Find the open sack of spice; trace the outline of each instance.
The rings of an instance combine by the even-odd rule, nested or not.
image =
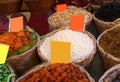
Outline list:
[[[99,82],[119,82],[120,80],[120,64],[118,64],[114,66],[113,67],[106,71],[100,79]]]
[[[37,48],[36,48],[39,42],[39,35],[34,31],[30,28],[26,26],[26,29],[28,30],[25,30],[17,32],[7,32],[0,34],[0,43],[6,44],[10,46],[9,51],[7,56],[7,60],[6,61],[10,64],[12,65],[15,70],[15,71],[18,75],[18,76],[22,74],[32,67],[38,63],[39,63],[39,61],[37,53]]]
[[[115,26],[112,28],[107,30],[101,34],[100,35],[97,40],[97,42],[98,50],[99,50],[102,61],[105,68],[106,69],[108,69],[113,66],[120,63],[120,24],[116,26]]]
[[[101,5],[108,3],[116,2],[120,2],[120,0],[90,0],[90,6],[93,12],[99,9]]]
[[[90,76],[86,70],[79,66],[77,66],[71,63],[63,64],[65,63],[57,63],[49,65],[47,63],[47,65],[45,64],[39,65],[34,68],[21,77],[16,80],[16,82],[32,82],[30,81],[39,82],[95,82],[93,78]]]
[[[114,26],[115,26],[115,25],[120,23],[120,2],[115,2],[111,3],[104,4],[99,8],[101,9],[99,9],[93,14],[93,18],[95,22],[97,29],[97,30],[99,34],[108,29]]]
[[[66,10],[62,12],[58,12],[54,13],[48,18],[48,22],[50,26],[51,31],[52,30],[60,28],[62,26],[70,26],[71,18],[73,15],[81,16],[85,16],[85,22],[84,20],[85,24],[86,30],[88,29],[92,21],[92,14],[86,10],[82,8],[78,8],[74,6],[67,6],[67,9]]]
[[[40,41],[39,45],[37,47],[38,53],[40,58],[43,62],[46,61],[49,63],[50,63],[50,41],[52,40],[57,41],[70,42],[72,47],[71,46],[70,57],[70,61],[76,64],[78,64],[87,68],[87,66],[88,68],[91,62],[94,58],[96,51],[96,41],[93,35],[86,31],[84,32],[79,32],[73,31],[69,29],[65,28],[67,27],[63,27],[57,30],[54,30],[54,31],[44,36],[46,37],[44,39]]]
[[[11,66],[7,63],[8,64],[0,64],[0,82],[15,82],[15,78],[16,74],[15,76],[14,71]]]

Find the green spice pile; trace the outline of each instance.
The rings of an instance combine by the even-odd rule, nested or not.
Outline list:
[[[100,40],[100,45],[105,51],[106,52],[116,57],[120,58],[120,27],[116,27],[118,28],[114,28],[114,29],[109,31],[102,36]]]
[[[113,3],[108,3],[101,5],[101,8],[95,13],[95,17],[101,20],[106,21],[112,22],[117,19],[120,18],[120,2],[111,2]]]
[[[12,82],[9,80],[12,80],[10,79],[16,75],[12,73],[11,73],[8,68],[5,64],[0,64],[0,82]]]

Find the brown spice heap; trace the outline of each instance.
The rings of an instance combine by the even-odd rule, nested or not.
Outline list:
[[[19,81],[22,82],[89,82],[88,78],[87,77],[86,73],[80,70],[79,67],[78,67],[74,65],[69,63],[70,64],[53,64],[47,67],[43,67],[42,69],[35,72],[30,73],[30,74],[21,80]]]
[[[120,59],[120,27],[116,28],[114,28],[114,29],[109,31],[102,36],[100,40],[100,45],[105,51],[106,52],[116,57],[119,57]]]
[[[1,34],[0,35],[0,43],[2,43],[10,45],[9,53],[11,51],[17,50],[24,45],[30,44],[29,43],[30,41],[29,36],[29,32],[19,31],[21,32],[9,32]]]

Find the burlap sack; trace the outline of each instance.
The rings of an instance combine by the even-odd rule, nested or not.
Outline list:
[[[54,3],[55,5],[55,0],[24,0],[30,11],[31,12],[36,12],[47,13],[52,7]]]
[[[20,11],[22,6],[22,0],[0,0],[0,15],[7,15],[15,13]]]

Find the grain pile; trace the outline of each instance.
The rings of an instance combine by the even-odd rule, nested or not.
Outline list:
[[[50,61],[50,41],[52,40],[57,41],[70,42],[71,44],[71,61],[75,61],[77,60],[82,61],[90,56],[90,54],[94,49],[94,45],[93,41],[88,35],[83,33],[77,32],[70,30],[65,29],[67,30],[62,30],[56,33],[49,37],[45,38],[44,42],[41,44],[39,49],[40,49],[42,55],[43,55],[48,59],[46,60]]]

